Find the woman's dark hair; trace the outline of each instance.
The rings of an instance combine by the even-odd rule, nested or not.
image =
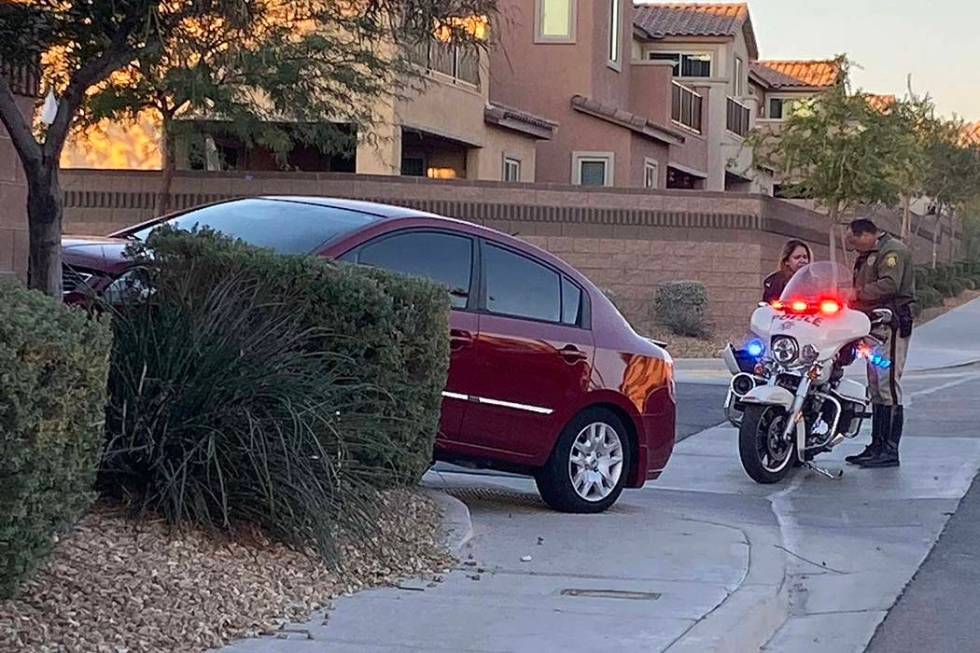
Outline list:
[[[806,251],[809,261],[813,263],[813,256],[811,248],[804,241],[796,239],[792,239],[787,241],[782,250],[779,260],[777,271],[781,272],[786,270],[787,263],[789,259],[797,249],[801,247]]]

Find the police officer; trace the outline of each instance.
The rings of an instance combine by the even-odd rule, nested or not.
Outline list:
[[[860,454],[847,457],[847,461],[869,469],[899,466],[899,447],[904,425],[901,382],[913,320],[912,311],[914,300],[914,274],[911,254],[903,242],[883,232],[869,219],[856,219],[850,225],[850,243],[859,252],[854,271],[855,294],[853,300],[854,307],[867,312],[881,308],[889,308],[893,313],[893,320],[879,336],[884,336],[883,352],[890,364],[883,366],[868,363],[869,388],[873,406],[872,443]]]

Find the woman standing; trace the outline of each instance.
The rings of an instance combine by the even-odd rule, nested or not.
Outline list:
[[[813,259],[810,247],[801,240],[793,239],[787,242],[783,248],[778,269],[763,281],[763,301],[769,303],[779,299],[787,283],[797,271],[809,264]]]

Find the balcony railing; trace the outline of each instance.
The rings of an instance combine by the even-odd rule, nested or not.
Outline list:
[[[672,85],[672,99],[671,114],[672,120],[699,133],[702,131],[702,117],[703,99],[701,95],[684,85],[674,81]]]
[[[480,85],[479,51],[465,45],[447,44],[433,39],[417,45],[413,58],[415,63],[429,70],[435,71],[451,77],[456,80],[463,81],[476,86]]]
[[[17,65],[13,65],[0,60],[0,76],[6,79],[13,93],[24,96],[31,97],[39,97],[41,81],[38,70],[34,66]]]
[[[729,131],[739,136],[744,137],[748,134],[750,127],[750,109],[731,97],[727,97],[727,113],[726,126]]]

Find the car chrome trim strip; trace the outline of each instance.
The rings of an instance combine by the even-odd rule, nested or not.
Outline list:
[[[443,391],[442,395],[444,398],[471,402],[523,411],[541,415],[550,415],[554,413],[553,409],[517,403],[467,395],[453,392]]]

